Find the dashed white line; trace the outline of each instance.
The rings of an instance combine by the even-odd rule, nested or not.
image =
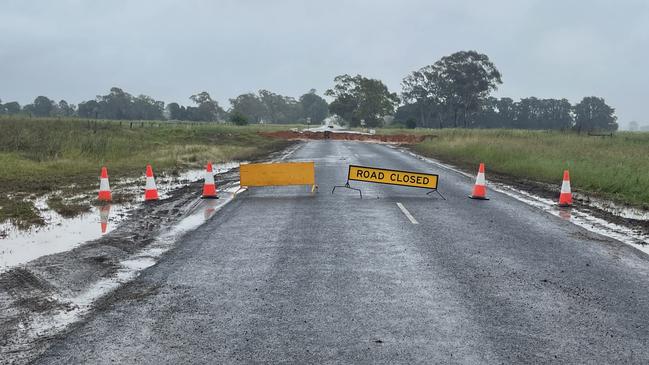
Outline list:
[[[418,222],[412,215],[403,205],[402,203],[398,202],[397,201],[397,205],[404,214],[411,222],[413,224],[419,224]]]

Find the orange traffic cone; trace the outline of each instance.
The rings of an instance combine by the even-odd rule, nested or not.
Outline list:
[[[560,196],[559,203],[559,207],[570,207],[572,204],[572,198],[570,180],[569,173],[568,169],[564,171],[563,179]]]
[[[208,162],[206,168],[202,198],[214,198],[214,199],[218,198],[214,179],[212,166],[211,162]]]
[[[147,165],[146,170],[146,179],[145,194],[145,198],[144,196],[145,201],[158,200],[159,198],[158,193],[155,182],[151,165]]]
[[[473,199],[486,200],[490,200],[486,196],[486,189],[485,170],[484,163],[480,163],[479,170],[473,190],[472,195],[469,196],[469,198]]]
[[[100,186],[98,196],[98,200],[107,202],[111,201],[111,194],[108,177],[107,171],[107,167],[102,167],[101,171],[100,180]]]
[[[104,234],[106,233],[108,224],[108,220],[110,212],[111,206],[112,205],[108,204],[100,207],[100,219],[101,233]]]

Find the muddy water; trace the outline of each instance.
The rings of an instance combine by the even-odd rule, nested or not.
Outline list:
[[[19,230],[9,225],[3,226],[7,236],[0,240],[0,273],[11,267],[27,262],[39,257],[60,252],[66,251],[85,241],[96,239],[114,229],[120,221],[127,217],[127,211],[133,207],[129,205],[108,205],[100,207],[93,207],[92,211],[73,218],[64,218],[55,212],[47,208],[44,201],[36,201],[37,208],[42,209],[41,213],[47,222],[47,226],[26,231]]]
[[[636,208],[625,207],[615,203],[607,201],[594,198],[587,198],[581,200],[587,200],[588,204],[599,209],[624,218],[637,220],[644,221],[649,221],[649,211]],[[579,198],[579,194],[572,194]]]
[[[0,225],[0,229],[4,234],[0,239],[0,273],[10,268],[30,261],[42,256],[67,251],[87,241],[93,240],[109,233],[117,227],[121,221],[129,217],[129,212],[135,208],[137,204],[143,201],[144,177],[140,178],[116,181],[114,185],[122,192],[128,191],[138,195],[134,203],[122,204],[109,204],[97,207],[93,207],[91,211],[72,218],[65,218],[50,209],[47,205],[47,196],[38,198],[33,202],[46,222],[46,226],[34,228],[26,231],[20,230],[8,223]],[[161,200],[167,198],[173,190],[204,178],[204,169],[187,170],[176,176],[161,175],[156,177]],[[239,166],[238,161],[213,165],[215,174],[225,173]]]
[[[187,184],[193,182],[203,179],[205,172],[203,169],[193,169],[182,172],[176,176],[164,174],[155,174],[155,179],[160,199],[168,198],[170,193],[174,190]],[[136,196],[135,202],[144,202],[144,189],[145,179],[144,174],[140,177],[120,180],[116,185],[123,192],[131,193]],[[227,172],[233,169],[238,168],[240,163],[246,163],[246,161],[240,162],[230,162],[219,164],[213,164],[213,170],[216,175]]]

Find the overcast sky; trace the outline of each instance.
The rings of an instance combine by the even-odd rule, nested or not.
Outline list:
[[[56,1],[2,0],[0,7],[0,100],[27,103],[39,95],[74,103],[107,93],[110,87],[118,86],[133,94],[146,94],[160,100],[188,104],[190,94],[205,90],[227,108],[229,99],[241,93],[265,89],[296,97],[314,87],[320,93],[331,86],[335,75],[347,73],[382,79],[392,91],[400,92],[400,82],[408,73],[455,51],[472,49],[487,54],[503,74],[503,83],[495,96],[557,98],[567,98],[575,104],[584,96],[603,96],[615,109],[623,126],[632,119],[649,124],[645,110],[649,97],[649,1],[538,0],[472,1],[393,0],[283,1],[258,0],[206,1],[121,0],[103,1],[60,0]]]

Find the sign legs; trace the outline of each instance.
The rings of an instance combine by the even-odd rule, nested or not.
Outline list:
[[[334,194],[335,189],[338,188],[344,188],[358,191],[360,195],[361,200],[362,198],[362,193],[361,189],[354,188],[349,185],[349,181],[347,181],[345,185],[338,185],[334,186],[331,193]]]
[[[436,189],[434,189],[426,193],[428,195],[432,193],[436,193],[444,200],[448,200]]]

